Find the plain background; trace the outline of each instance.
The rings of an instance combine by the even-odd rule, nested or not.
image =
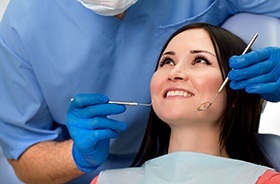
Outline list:
[[[271,133],[280,135],[280,103],[267,103],[264,113],[262,114],[260,128],[259,132],[264,133]],[[2,152],[0,147],[0,183],[3,184],[19,184],[21,183],[15,176],[11,167],[3,156]],[[9,0],[0,0],[0,22],[1,20],[5,9],[8,4]]]
[[[10,0],[0,0],[0,20],[1,20],[3,13],[9,1]]]

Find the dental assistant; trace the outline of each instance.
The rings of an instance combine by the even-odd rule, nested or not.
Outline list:
[[[110,100],[100,95],[91,96],[86,94],[104,94],[112,100],[134,101],[145,103],[150,103],[148,86],[161,50],[168,37],[181,26],[193,22],[206,22],[216,25],[221,25],[227,18],[239,12],[247,12],[263,14],[280,18],[280,5],[277,0],[264,1],[258,0],[227,0],[206,0],[199,3],[193,0],[188,1],[178,0],[169,1],[163,0],[130,0],[124,1],[118,0],[112,1],[78,0],[11,0],[0,24],[0,143],[5,156],[13,167],[18,177],[25,183],[83,183],[88,182],[101,171],[108,168],[117,168],[130,166],[139,148],[145,129],[150,108],[144,107],[127,107],[105,103]],[[240,76],[237,69],[231,76],[231,88],[246,88],[248,92],[261,94],[268,101],[280,101],[280,94],[279,66],[280,48],[266,48],[257,52],[232,59],[233,67],[254,75],[242,75],[243,78],[235,80],[235,76]],[[111,128],[113,132],[91,131],[92,122],[86,121],[93,116],[97,118],[93,120],[101,127],[105,126]],[[264,71],[246,68],[253,63],[270,63],[268,67],[261,67]],[[71,110],[85,107],[90,106],[90,114]],[[79,119],[71,119],[73,113],[82,113],[83,117]],[[79,98],[86,98],[86,103],[80,103]],[[245,64],[240,66],[240,61]],[[72,96],[74,100],[70,103]]]

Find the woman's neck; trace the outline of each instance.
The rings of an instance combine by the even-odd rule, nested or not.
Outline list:
[[[124,18],[125,12],[118,14],[114,16],[116,18],[120,20],[122,20]]]
[[[214,128],[214,127],[197,126],[192,128],[188,127],[173,127],[172,126],[171,131],[168,154],[169,153],[183,151],[197,152],[212,155],[225,157],[229,157],[227,153],[225,148],[221,148],[219,138],[220,132],[218,127]]]

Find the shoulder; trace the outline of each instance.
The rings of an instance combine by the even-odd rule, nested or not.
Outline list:
[[[90,184],[97,184],[98,176],[96,176],[91,182]]]
[[[278,172],[271,170],[267,170],[264,174],[260,176],[257,182],[257,184],[279,184],[280,182],[280,172]]]
[[[2,20],[5,24],[9,25],[15,29],[27,29],[31,32],[32,28],[36,28],[39,26],[47,24],[46,27],[50,23],[62,22],[75,14],[81,14],[85,12],[78,12],[81,11],[85,11],[85,7],[83,9],[79,2],[75,1],[49,1],[27,0],[14,0],[9,3]]]

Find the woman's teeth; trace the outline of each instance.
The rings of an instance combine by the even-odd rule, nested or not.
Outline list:
[[[186,91],[180,90],[170,90],[172,91],[168,91],[166,95],[166,97],[180,96],[183,97],[191,97],[194,95]]]

